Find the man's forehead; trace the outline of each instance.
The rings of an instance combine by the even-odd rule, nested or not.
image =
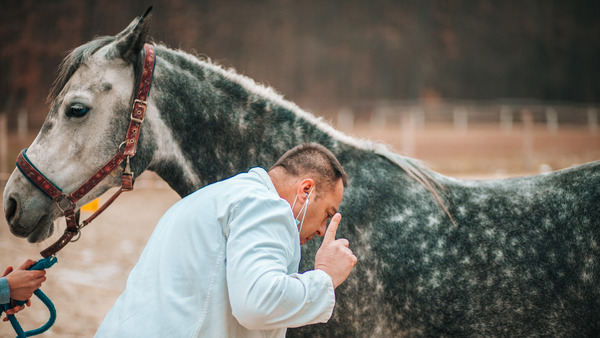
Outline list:
[[[331,204],[331,208],[337,211],[337,208],[341,202],[342,201],[344,189],[343,184],[341,179],[339,179],[337,183],[332,187],[328,193],[328,196],[332,205]]]

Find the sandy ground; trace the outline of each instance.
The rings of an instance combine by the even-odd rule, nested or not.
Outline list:
[[[82,238],[77,242],[71,243],[58,254],[58,263],[47,271],[48,279],[41,288],[49,296],[56,306],[58,315],[55,325],[41,337],[92,337],[103,319],[125,287],[127,276],[137,261],[157,222],[167,209],[180,199],[178,195],[166,186],[145,188],[141,184],[134,191],[122,194],[117,201],[83,231]],[[0,269],[4,270],[7,265],[19,265],[28,258],[36,260],[40,258],[39,252],[49,244],[51,240],[38,244],[30,244],[24,239],[18,239],[11,234],[2,216],[0,222]],[[48,318],[48,310],[35,296],[32,306],[16,316],[26,331],[41,326]],[[14,331],[9,323],[0,323],[0,337],[15,337]],[[52,240],[56,239],[65,227],[62,218],[57,232],[52,236]],[[110,191],[101,198],[101,202],[109,197]],[[151,186],[157,184],[145,184]]]

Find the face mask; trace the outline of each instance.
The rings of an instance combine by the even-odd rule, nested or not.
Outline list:
[[[300,224],[300,226],[298,230],[298,234],[301,231],[305,217],[309,202],[309,198],[311,194],[314,189],[314,186],[309,193],[308,192],[307,198],[305,203],[299,212],[297,217],[296,218],[295,217],[296,225]],[[299,221],[298,218],[302,212],[303,209],[304,211],[302,221]],[[292,212],[297,200],[298,195],[296,195],[296,197],[293,203],[292,208]]]

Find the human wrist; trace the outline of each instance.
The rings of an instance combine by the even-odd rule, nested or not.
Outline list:
[[[318,271],[316,270],[324,272],[330,279],[332,283],[334,290],[337,286],[336,282],[333,276],[324,269],[320,267],[315,267],[315,269],[313,270]]]

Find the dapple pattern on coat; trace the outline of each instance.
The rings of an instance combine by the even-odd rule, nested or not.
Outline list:
[[[599,252],[600,217],[599,212],[600,161],[557,172],[524,178],[477,182],[452,179],[420,167],[416,161],[389,152],[381,145],[348,137],[275,93],[248,78],[186,53],[156,45],[157,62],[146,120],[142,128],[138,154],[132,160],[133,172],[155,171],[182,197],[203,186],[257,166],[268,168],[287,150],[302,142],[319,142],[334,152],[351,178],[339,211],[344,215],[337,234],[348,239],[359,261],[349,278],[336,290],[337,304],[329,323],[288,330],[288,337],[600,337]],[[135,85],[138,58],[122,59],[121,55],[132,55],[131,46],[117,42],[146,38],[137,31],[148,26],[150,15],[137,20],[118,36],[93,41],[76,49],[63,65],[48,119],[30,149],[36,165],[51,176],[60,170],[43,170],[61,159],[41,156],[45,151],[51,153],[53,129],[72,122],[59,115],[74,88],[86,88],[85,73],[97,74],[92,82],[104,83],[99,88],[115,88],[122,81]],[[106,114],[94,122],[95,138],[105,140],[94,146],[83,144],[77,131],[73,131],[77,146],[68,151],[90,146],[91,150],[61,161],[87,162],[89,154],[98,154],[94,161],[101,163],[119,144],[128,122],[129,96],[109,89],[102,97],[109,109],[92,109],[91,114]],[[20,224],[26,212],[23,201],[9,225],[15,234],[27,237],[33,230],[42,241],[52,230],[38,228],[46,223]],[[26,191],[35,196],[35,190],[15,171],[4,194],[6,211],[8,196],[15,200]],[[312,269],[315,252],[320,244],[319,238],[304,246],[301,270]],[[430,187],[437,183],[453,222],[436,201]],[[124,66],[125,81],[95,70]],[[35,206],[46,208],[46,219],[57,218],[55,207],[40,197]],[[79,131],[87,136],[84,120],[77,120]],[[106,190],[107,186],[99,188],[90,198],[97,196]]]
[[[459,180],[438,176],[445,187],[446,201],[458,227],[453,227],[430,201],[430,197],[418,187],[385,183],[402,181],[392,166],[384,170],[386,164],[365,165],[368,161],[360,165],[365,172],[382,174],[378,179],[368,176],[354,176],[352,186],[345,192],[343,212],[346,229],[343,235],[348,238],[359,262],[351,280],[338,288],[338,292],[352,299],[338,304],[335,310],[336,314],[329,324],[300,329],[302,336],[419,337],[496,337],[501,336],[524,337],[596,337],[600,335],[600,292],[599,288],[600,232],[598,206],[600,202],[600,163],[593,163],[562,171],[533,177],[480,182]],[[314,251],[318,244],[312,243]]]

